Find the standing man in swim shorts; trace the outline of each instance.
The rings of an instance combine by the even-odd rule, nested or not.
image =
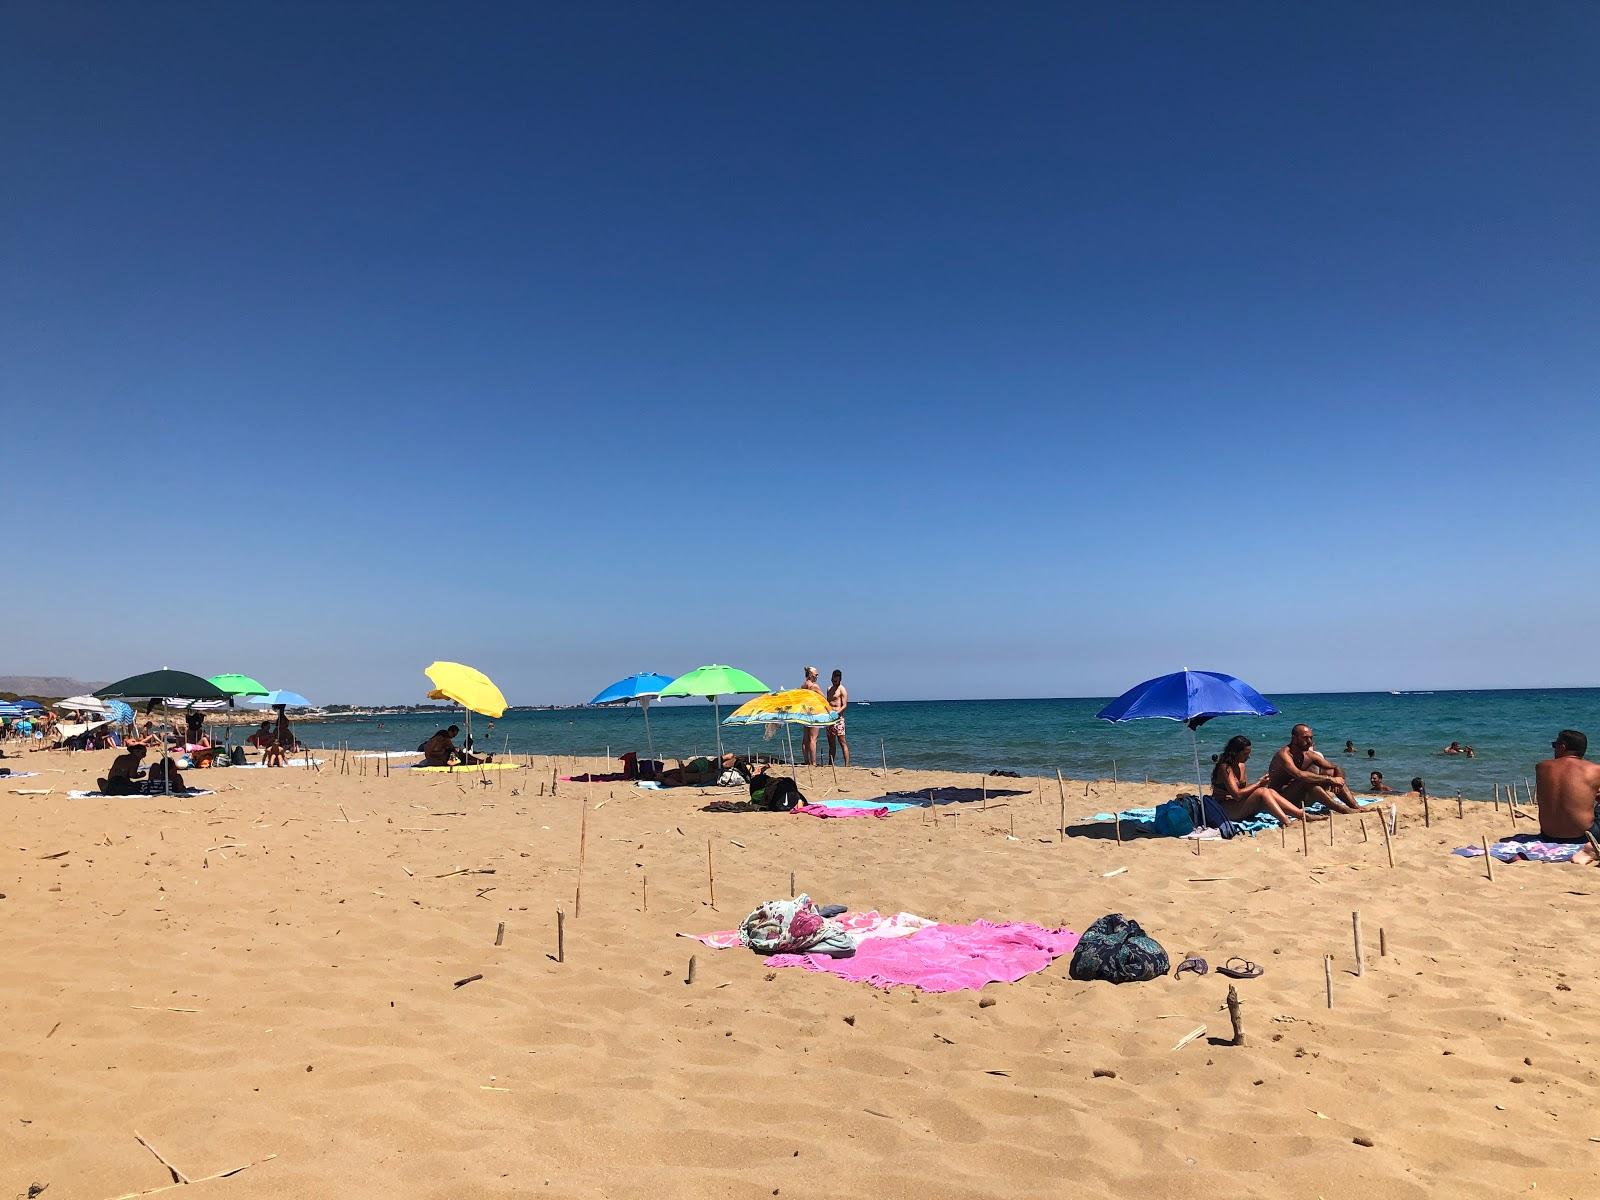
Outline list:
[[[802,736],[802,752],[805,765],[817,765],[818,757],[818,728],[814,726],[805,726]],[[825,695],[818,682],[819,669],[809,665],[804,667],[804,681],[801,689],[812,691],[819,695]]]
[[[836,747],[842,754],[843,763],[847,768],[850,764],[850,755],[846,738],[845,719],[844,713],[848,703],[848,692],[842,682],[842,670],[836,669],[832,672],[831,685],[826,694],[829,707],[839,715],[836,721],[828,727],[829,764],[834,764]]]

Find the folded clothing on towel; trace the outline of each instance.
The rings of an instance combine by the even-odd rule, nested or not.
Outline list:
[[[1489,852],[1498,861],[1506,863],[1521,861],[1555,863],[1569,862],[1575,855],[1586,848],[1587,843],[1555,842],[1543,840],[1536,835],[1517,835],[1490,844]],[[1484,856],[1482,847],[1474,845],[1457,848],[1452,855],[1471,858]]]
[[[847,911],[834,917],[835,922],[851,936],[857,945],[866,940],[881,938],[903,937],[936,924],[931,920],[906,912],[887,915],[869,911]],[[726,949],[742,945],[738,930],[724,930],[706,934],[681,933],[677,936],[690,938],[713,948]]]

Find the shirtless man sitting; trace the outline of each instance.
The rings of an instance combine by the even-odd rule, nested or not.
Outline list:
[[[1293,727],[1289,744],[1277,751],[1268,767],[1268,783],[1288,800],[1303,808],[1314,803],[1323,803],[1331,813],[1350,814],[1359,811],[1359,806],[1340,769],[1314,749],[1312,729],[1306,724],[1298,724]]]
[[[130,745],[112,762],[106,777],[97,780],[98,789],[104,795],[138,795],[143,793],[142,762],[147,749],[144,745],[136,742]]]
[[[447,728],[437,731],[421,745],[424,766],[447,766],[461,757],[460,751],[455,747],[453,739],[459,732],[459,726],[452,725]]]
[[[1600,765],[1586,761],[1587,736],[1577,730],[1562,730],[1552,742],[1553,757],[1536,765],[1536,793],[1542,841],[1572,844],[1589,843],[1589,849],[1574,857],[1573,862],[1587,865],[1595,862],[1600,852],[1595,840],[1600,837]]]

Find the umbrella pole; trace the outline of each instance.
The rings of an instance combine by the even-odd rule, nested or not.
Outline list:
[[[717,767],[720,776],[722,753],[722,745],[720,735],[720,707],[718,697],[713,696],[714,712],[714,730],[716,735],[717,755]]]
[[[1197,783],[1197,804],[1199,811],[1201,829],[1206,828],[1206,814],[1204,803],[1205,794],[1198,754],[1197,735],[1193,727],[1189,726]]]
[[[647,745],[652,762],[656,757],[653,746],[653,736],[651,732],[648,712],[649,702],[649,698],[641,698],[641,704],[647,735]]]

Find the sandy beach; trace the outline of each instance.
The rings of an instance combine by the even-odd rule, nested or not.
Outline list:
[[[48,1183],[48,1200],[109,1200],[174,1183],[159,1154],[195,1183],[173,1189],[222,1200],[272,1196],[411,1197],[1028,1197],[1067,1194],[1159,1197],[1594,1196],[1600,1188],[1600,1054],[1592,1021],[1600,971],[1581,948],[1600,874],[1566,865],[1485,865],[1447,851],[1511,827],[1483,806],[1403,809],[1391,869],[1374,821],[1312,828],[1308,856],[1297,831],[1223,843],[1112,839],[1108,825],[1060,838],[1057,782],[864,769],[801,778],[813,796],[968,788],[972,801],[870,821],[700,811],[717,793],[568,783],[549,795],[550,760],[486,777],[258,770],[194,771],[210,797],[70,800],[112,757],[49,751],[6,764],[42,773],[0,785],[1,1066],[0,1195]],[[1081,929],[1107,911],[1136,917],[1172,957],[1252,958],[1266,974],[1239,984],[1247,1045],[1227,1045],[1226,981],[1214,973],[1119,987],[1070,980],[1065,959],[1017,983],[935,996],[770,966],[747,950],[710,950],[676,934],[730,928],[761,900],[788,894],[790,872],[816,900],[959,921],[1017,919]],[[1068,826],[1100,810],[1170,799],[1172,786],[1067,782]],[[1350,914],[1361,910],[1369,961],[1354,975]],[[583,811],[587,810],[581,910],[575,902]],[[556,963],[556,908],[565,909],[565,962]],[[1333,955],[1333,1009],[1325,1001],[1324,954]]]

